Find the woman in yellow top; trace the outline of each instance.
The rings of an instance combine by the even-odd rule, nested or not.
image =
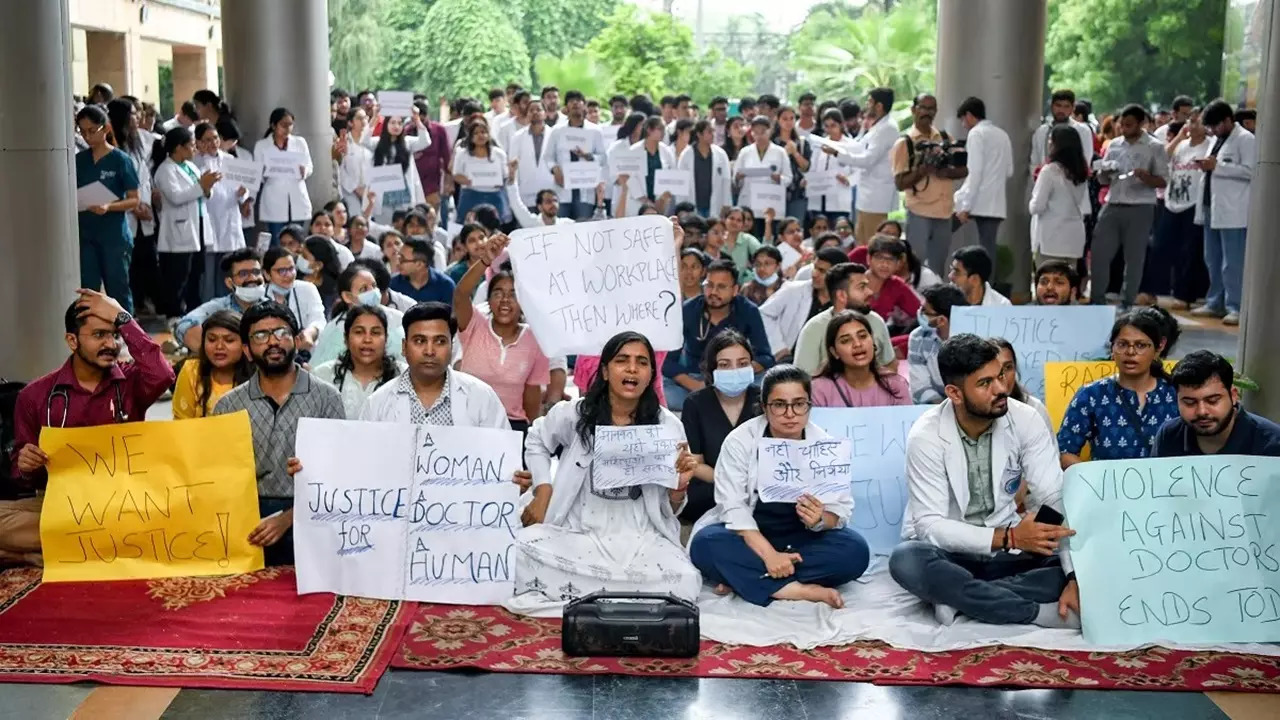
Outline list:
[[[183,365],[175,383],[172,405],[174,419],[200,418],[208,416],[220,398],[234,387],[246,381],[252,373],[252,366],[246,357],[240,333],[240,314],[227,310],[220,310],[209,316],[202,325],[202,339],[198,358],[190,360]]]

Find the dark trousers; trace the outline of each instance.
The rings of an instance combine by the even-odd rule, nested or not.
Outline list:
[[[889,567],[891,576],[902,587],[930,605],[949,605],[958,612],[980,622],[991,624],[1029,624],[1036,618],[1041,604],[1057,602],[1067,582],[1058,555],[1044,556],[1031,553],[1018,554],[998,553],[990,557],[949,552],[924,541],[907,541],[897,546],[890,556]]]
[[[773,600],[772,595],[793,582],[813,584],[835,588],[852,581],[861,576],[868,566],[870,557],[868,545],[861,535],[847,528],[817,532],[804,531],[783,536],[765,536],[781,552],[794,552],[801,555],[803,561],[795,565],[795,574],[786,578],[768,578],[764,563],[737,533],[720,524],[702,528],[690,542],[690,559],[708,582],[727,585],[745,600],[755,605],[768,606]]]
[[[294,565],[293,529],[292,525],[275,544],[263,548],[266,566]],[[259,497],[259,507],[260,517],[264,519],[277,512],[283,512],[291,510],[294,505],[293,498],[277,498]]]
[[[134,236],[134,244],[130,269],[130,285],[135,307],[140,308],[146,299],[150,299],[154,305],[158,302],[159,290],[159,266],[156,245],[156,235],[139,235]]]
[[[203,266],[201,253],[190,252],[186,253],[158,253],[160,280],[156,303],[156,310],[159,315],[168,318],[178,318],[184,314],[183,304],[188,292],[187,286],[193,271],[192,266]],[[198,278],[195,288],[198,296]],[[190,308],[197,307],[193,304]]]
[[[80,267],[80,286],[87,289],[97,290],[101,287],[105,294],[119,302],[126,311],[133,313],[134,309],[129,270],[133,252],[133,239],[127,236],[81,236],[79,249]]]

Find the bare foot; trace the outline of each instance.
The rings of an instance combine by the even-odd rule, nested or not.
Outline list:
[[[721,583],[716,585],[713,589],[713,593],[718,596],[726,596],[732,594],[732,589],[725,584]]]
[[[805,583],[793,582],[783,587],[772,596],[777,599],[802,600],[824,603],[835,609],[845,608],[843,598],[836,589]]]

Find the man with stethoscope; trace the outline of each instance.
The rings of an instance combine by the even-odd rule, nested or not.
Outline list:
[[[60,368],[30,383],[18,395],[15,408],[15,447],[19,448],[13,473],[29,485],[41,490],[48,479],[45,470],[49,458],[38,446],[41,427],[82,427],[144,420],[148,408],[174,383],[174,373],[158,345],[117,301],[97,291],[80,289],[78,298],[65,313],[65,339],[72,355]],[[39,523],[43,492],[34,497],[0,502],[0,562],[23,562],[41,565]],[[134,362],[127,364],[118,362],[122,339]]]

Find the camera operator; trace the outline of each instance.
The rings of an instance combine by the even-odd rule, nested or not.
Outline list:
[[[907,216],[906,234],[916,248],[924,254],[929,268],[940,275],[945,274],[949,257],[952,231],[954,180],[967,177],[966,157],[963,148],[933,126],[938,107],[936,97],[921,93],[912,102],[913,124],[897,141],[891,154],[896,187],[905,193]]]

